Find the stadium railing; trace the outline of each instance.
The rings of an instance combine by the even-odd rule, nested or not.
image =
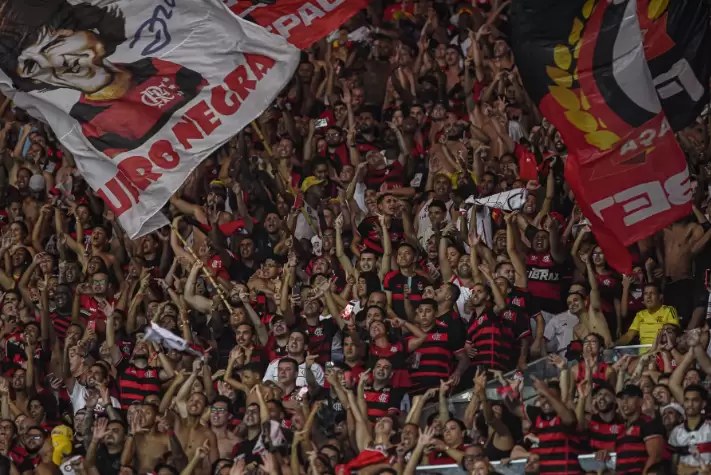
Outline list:
[[[611,453],[608,460],[604,462],[596,460],[594,454],[590,454],[582,455],[578,457],[580,465],[584,473],[596,473],[603,469],[603,465],[609,469],[614,470],[616,453]],[[461,466],[454,464],[448,465],[437,465],[421,466],[417,468],[417,472],[421,474],[436,475],[434,474],[445,475],[461,475],[466,473]],[[515,460],[507,464],[503,464],[499,462],[490,462],[496,472],[502,475],[523,475],[526,461],[522,460]]]
[[[531,385],[532,377],[542,380],[557,377],[559,373],[558,369],[549,363],[547,358],[542,358],[531,362],[523,373],[524,385],[522,397],[524,402],[529,404],[533,403],[536,395]],[[651,345],[631,345],[616,347],[604,350],[602,357],[604,362],[612,364],[626,354],[639,355],[647,352]],[[450,412],[457,418],[462,420],[472,395],[472,391],[468,390],[452,396],[448,400]],[[418,467],[417,472],[446,475],[459,475],[464,472],[459,465],[441,465],[439,466],[424,466]],[[520,460],[504,465],[498,462],[491,462],[497,471],[503,475],[520,475],[524,473],[525,461]],[[585,472],[596,472],[602,468],[602,462],[596,460],[594,454],[586,454],[579,457],[581,465]],[[487,397],[491,400],[500,400],[501,396],[497,390],[501,383],[496,380],[490,380],[487,386]],[[436,411],[438,407],[437,403],[430,403],[423,412],[423,420],[430,414]],[[614,468],[615,454],[611,454],[607,464],[608,468]],[[516,371],[511,371],[503,376],[508,380],[512,379]]]

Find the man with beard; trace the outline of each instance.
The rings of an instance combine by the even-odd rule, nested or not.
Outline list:
[[[98,325],[97,332],[103,331],[105,325],[105,321],[108,316],[106,312],[110,314],[116,303],[116,299],[111,297],[109,275],[100,271],[93,274],[87,283],[78,285],[75,293],[72,313],[74,318],[79,318],[79,312],[86,316],[87,320],[93,322]]]
[[[102,389],[106,387],[109,383],[109,375],[104,362],[93,364],[88,371],[84,385],[80,383],[72,376],[65,377],[65,382],[72,406],[75,413],[87,405],[87,400],[91,395],[98,396]],[[113,397],[111,397],[111,405],[116,408],[120,408],[121,404]],[[96,409],[99,413],[104,411],[103,407],[97,406]]]
[[[449,283],[456,286],[458,290],[457,298],[455,301],[457,310],[460,316],[468,321],[471,316],[471,314],[465,310],[466,303],[469,299],[471,295],[471,289],[475,283],[474,270],[479,271],[475,266],[478,265],[478,259],[476,247],[478,243],[477,237],[472,234],[469,238],[470,254],[461,254],[458,259],[455,267],[450,264],[449,253],[450,247],[455,247],[449,244],[449,239],[445,237],[439,237],[438,256],[439,266],[443,282]]]
[[[531,453],[540,455],[541,465],[545,465],[545,473],[582,473],[578,462],[579,448],[579,441],[576,431],[577,427],[575,414],[561,399],[561,394],[558,381],[545,382],[534,377],[532,385],[538,396],[538,404],[525,407],[527,419],[531,421],[531,432],[538,440],[537,447],[532,448]],[[563,365],[562,371],[567,371]]]
[[[341,128],[335,125],[331,125],[326,129],[325,136],[327,146],[324,157],[332,168],[333,167],[338,175],[345,164],[351,164],[350,156],[344,142],[345,138],[343,131]]]
[[[576,416],[581,430],[587,429],[590,448],[597,453],[599,460],[604,460],[607,454],[614,451],[615,442],[618,434],[624,429],[624,420],[618,415],[614,389],[609,383],[599,384],[594,388],[589,380],[585,380],[578,383],[578,399],[576,407]],[[591,406],[593,410],[592,416],[586,422],[585,411],[586,406]]]
[[[620,411],[625,421],[624,429],[618,434],[615,445],[616,459],[616,472],[622,474],[630,474],[647,473],[649,468],[663,461],[666,450],[666,439],[665,430],[659,417],[652,418],[642,413],[643,397],[642,390],[637,386],[628,383],[617,395],[620,406]]]
[[[92,437],[86,455],[86,464],[89,466],[95,466],[101,475],[119,475],[121,467],[121,458],[126,437],[126,428],[121,420],[112,420],[102,417],[95,420]]]
[[[259,403],[252,403],[247,406],[243,420],[237,430],[241,440],[233,447],[232,456],[235,460],[244,459],[246,464],[259,461],[259,455],[253,453],[262,433],[262,422],[267,423],[269,420],[268,411],[263,411]]]
[[[210,427],[217,441],[217,448],[220,458],[228,458],[232,455],[232,451],[239,438],[235,435],[233,431],[227,429],[231,416],[231,400],[224,396],[217,396],[210,407]]]
[[[133,401],[143,401],[145,397],[152,394],[159,395],[161,391],[161,384],[175,376],[172,364],[163,352],[161,347],[156,345],[157,356],[160,363],[160,368],[148,367],[149,357],[151,356],[148,342],[139,337],[135,345],[131,359],[124,358],[115,340],[115,331],[112,316],[109,316],[106,329],[106,344],[109,349],[111,359],[110,364],[116,366],[119,377],[118,383],[120,395],[121,408],[126,410]]]
[[[317,356],[317,361],[321,366],[331,359],[332,340],[340,329],[344,324],[340,317],[340,312],[331,318],[320,320],[324,307],[321,296],[326,290],[323,286],[328,286],[330,282],[326,281],[320,287],[315,289],[309,286],[302,286],[300,293],[301,300],[303,307],[302,313],[298,322],[308,336],[308,352]]]
[[[204,475],[209,474],[210,467],[219,457],[219,450],[216,435],[210,428],[203,425],[200,421],[204,411],[208,404],[207,396],[203,393],[199,392],[193,392],[189,397],[183,408],[181,404],[178,404],[177,417],[175,419],[175,432],[189,460],[193,458],[197,449],[204,445],[206,439],[209,443],[210,450],[208,456],[203,462],[202,466],[196,467],[196,474]]]
[[[258,251],[263,258],[275,258],[274,250],[275,246],[281,241],[282,234],[281,219],[276,211],[271,209],[266,212],[263,221],[255,224],[252,233],[253,241]],[[246,219],[245,222],[249,221],[251,219]]]
[[[256,363],[263,369],[269,364],[268,355],[264,347],[255,344],[255,331],[253,326],[246,321],[237,326],[235,333],[236,349],[244,354],[244,364],[251,363]],[[257,317],[257,321],[261,327],[258,332],[261,344],[262,334],[265,341],[266,339],[266,330]]]
[[[474,284],[467,307],[472,313],[467,334],[466,351],[473,364],[464,380],[470,380],[469,374],[474,366],[481,365],[488,369],[494,369],[506,371],[511,369],[511,355],[516,345],[516,337],[513,326],[507,318],[507,308],[505,299],[497,285],[490,287],[480,284]],[[485,274],[484,279],[493,282],[493,277]]]
[[[287,355],[287,348],[289,337],[289,330],[285,320],[284,316],[277,314],[272,317],[269,323],[270,329],[269,337],[265,346],[268,352],[269,362]]]
[[[298,365],[297,376],[295,382],[295,386],[302,387],[307,385],[306,352],[306,348],[309,340],[308,331],[296,329],[291,332],[288,340],[287,349],[287,357],[295,361]],[[270,381],[279,382],[279,363],[282,359],[278,359],[271,362],[266,370],[263,381]],[[310,362],[309,369],[319,387],[324,385],[324,372],[321,366],[314,362]]]
[[[47,439],[47,432],[42,428],[38,426],[33,426],[28,428],[26,434],[22,437],[22,441],[27,452],[27,455],[21,465],[17,468],[21,473],[30,472],[42,473],[44,475],[53,473],[48,467],[53,467],[52,460],[52,451],[44,449],[45,443]],[[39,469],[42,465],[42,470]]]
[[[398,414],[400,410],[402,400],[406,391],[401,388],[393,388],[392,383],[393,366],[388,358],[380,358],[376,360],[372,373],[372,384],[369,380],[368,375],[364,375],[359,381],[357,399],[361,405],[361,410],[368,418],[372,423],[383,417],[391,417],[393,413]]]
[[[451,221],[450,211],[454,203],[451,197],[452,185],[451,181],[447,175],[443,173],[432,173],[428,178],[426,189],[431,189],[428,199],[419,206],[415,213],[416,218],[414,222],[414,228],[417,233],[418,238],[421,242],[426,233],[434,228],[431,214],[430,207],[433,202],[437,203],[440,208],[444,205],[444,210],[439,223]]]

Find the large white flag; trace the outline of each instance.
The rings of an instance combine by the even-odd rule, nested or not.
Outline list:
[[[168,223],[159,210],[201,161],[265,110],[290,79],[299,62],[299,51],[284,39],[233,15],[220,0],[0,0],[0,89],[18,105],[49,124],[63,145],[75,156],[77,166],[96,193],[107,202],[131,237],[138,237]]]

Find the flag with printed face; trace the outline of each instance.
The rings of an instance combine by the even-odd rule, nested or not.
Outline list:
[[[299,62],[299,51],[282,38],[232,14],[220,0],[0,0],[0,89],[19,106],[50,125],[58,139],[74,157],[78,168],[94,191],[110,206],[129,235],[134,239],[168,223],[159,211],[201,161],[263,112],[291,78]]]
[[[690,124],[706,103],[711,60],[708,55],[699,55],[697,51],[710,51],[711,37],[706,2],[691,0],[668,1],[664,0],[515,0],[512,7],[512,42],[518,67],[527,90],[542,112],[560,132],[568,148],[565,174],[575,196],[610,264],[621,271],[631,272],[632,261],[626,248],[691,212],[691,188],[685,157],[673,133]]]

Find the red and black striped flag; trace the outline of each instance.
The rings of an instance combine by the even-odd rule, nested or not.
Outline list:
[[[560,132],[569,150],[565,175],[609,262],[619,270],[631,271],[631,258],[625,248],[691,212],[691,188],[685,158],[673,133],[692,123],[707,101],[711,58],[699,51],[711,51],[711,36],[706,2],[690,0],[515,0],[512,6],[512,41],[518,67],[527,90],[542,112]]]

